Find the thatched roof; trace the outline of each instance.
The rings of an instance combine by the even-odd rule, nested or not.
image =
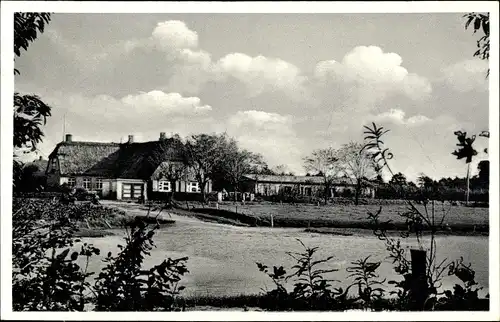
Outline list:
[[[247,180],[257,181],[261,183],[269,183],[292,184],[305,184],[320,185],[325,183],[323,177],[315,176],[301,176],[279,175],[265,175],[249,174],[245,174],[244,178],[249,179]],[[340,178],[335,180],[333,184],[344,184],[349,185],[353,183],[348,180]]]
[[[81,175],[93,167],[103,159],[118,151],[121,144],[116,143],[84,142],[72,141],[74,142],[62,142],[58,144],[48,158],[50,159],[57,157],[59,161],[60,171],[61,175]]]
[[[60,170],[62,175],[82,175],[106,177],[113,178],[148,179],[162,162],[166,160],[182,160],[182,143],[174,139],[169,139],[165,140],[139,143],[126,143],[122,144],[114,143],[86,142],[63,142],[59,143],[51,154],[49,158],[59,157]]]
[[[176,161],[182,161],[183,159],[182,149],[183,147],[180,141],[173,139],[168,139],[166,140],[141,143],[123,144],[120,148],[116,164],[117,168],[115,173],[115,177],[124,178],[128,178],[149,179],[162,162],[167,160]]]

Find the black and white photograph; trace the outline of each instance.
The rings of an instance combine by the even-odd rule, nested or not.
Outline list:
[[[495,320],[499,318],[498,106],[498,2],[302,2],[290,3],[268,2],[35,2],[2,2],[2,177],[1,209],[2,244],[2,315],[9,318],[84,320],[87,313],[98,319],[222,319],[363,320],[382,319]]]

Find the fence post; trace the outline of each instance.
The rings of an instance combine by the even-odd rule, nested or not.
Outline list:
[[[428,283],[426,273],[426,251],[417,249],[410,249],[411,255],[412,276],[412,280],[410,297],[411,305],[410,310],[423,310],[425,302],[427,298],[428,292]]]

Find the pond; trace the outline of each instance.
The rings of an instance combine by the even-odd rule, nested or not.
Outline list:
[[[165,258],[190,257],[187,265],[190,272],[182,279],[186,288],[183,295],[224,295],[253,294],[261,292],[264,287],[273,287],[269,278],[257,269],[256,261],[271,266],[275,265],[290,268],[294,263],[287,252],[302,251],[298,238],[308,247],[319,247],[318,258],[334,255],[334,259],[330,262],[329,267],[339,269],[330,276],[343,282],[333,284],[345,288],[349,282],[345,268],[353,261],[371,255],[370,260],[384,261],[377,271],[382,278],[393,279],[401,279],[394,272],[383,242],[372,236],[337,236],[314,233],[306,233],[301,229],[279,228],[256,228],[238,227],[192,221],[181,221],[159,230],[154,238],[157,247],[152,252],[145,264],[149,267],[160,262]],[[488,237],[441,236],[437,238],[438,258],[454,260],[463,257],[465,263],[472,263],[472,267],[476,272],[476,280],[487,292],[488,284]],[[89,267],[95,271],[104,265],[99,259],[109,251],[117,253],[117,244],[123,244],[124,230],[114,232],[118,235],[99,238],[84,238],[83,241],[92,243],[101,249],[101,256],[92,260]],[[442,284],[447,288],[451,288],[458,279],[446,276]],[[417,244],[413,242],[404,245],[409,247]]]

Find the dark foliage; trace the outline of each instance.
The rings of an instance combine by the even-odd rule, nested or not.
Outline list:
[[[489,60],[490,41],[489,36],[490,36],[489,13],[484,14],[472,12],[464,15],[464,18],[466,18],[465,28],[467,29],[472,25],[474,35],[478,32],[482,32],[483,34],[477,41],[477,49],[473,56],[485,60]],[[488,70],[487,76],[489,76],[489,68]]]
[[[477,155],[477,151],[472,146],[475,140],[476,136],[472,134],[472,137],[467,137],[467,132],[457,131],[453,133],[456,135],[459,142],[457,145],[460,148],[451,153],[457,157],[457,159],[461,159],[465,158],[465,163],[470,163],[472,160],[473,156]]]
[[[337,310],[342,307],[347,307],[345,302],[346,298],[347,290],[344,292],[342,288],[333,288],[331,283],[340,281],[326,278],[325,275],[339,270],[335,269],[328,269],[323,266],[334,258],[334,255],[323,259],[316,259],[315,257],[318,247],[311,248],[306,246],[299,240],[304,250],[301,252],[287,252],[297,263],[292,267],[290,275],[282,266],[275,266],[271,269],[267,266],[257,262],[259,270],[269,276],[275,285],[275,289],[265,292],[268,305],[265,309],[274,310]],[[285,284],[288,280],[293,280],[293,289],[288,291]]]
[[[39,33],[43,33],[46,24],[50,23],[51,17],[50,13],[22,12],[18,12],[14,14],[14,52],[17,56],[21,56],[21,49],[27,50],[31,42],[35,41]]]
[[[188,271],[185,265],[187,257],[172,260],[168,259],[148,270],[143,269],[145,256],[150,256],[150,251],[155,245],[152,238],[159,225],[150,228],[138,217],[128,225],[130,229],[125,239],[126,246],[119,245],[120,252],[114,257],[110,252],[104,260],[107,264],[98,276],[94,287],[96,292],[95,307],[96,311],[142,311],[171,310],[175,308],[176,297],[185,286],[179,286],[180,279]]]
[[[69,212],[54,212],[44,213],[31,205],[18,200],[13,205],[13,237],[12,241],[13,259],[13,281],[12,286],[13,310],[47,310],[52,311],[71,310],[84,310],[84,290],[87,285],[85,280],[89,275],[76,263],[79,253],[72,250],[75,241],[73,236],[77,229],[76,224],[70,219]],[[87,248],[87,252],[94,252],[94,248]]]
[[[155,310],[172,310],[176,308],[176,297],[184,287],[179,285],[180,280],[187,271],[185,264],[188,258],[168,259],[148,270],[143,269],[144,256],[149,256],[149,252],[154,245],[152,238],[157,225],[150,229],[140,217],[124,224],[130,229],[124,246],[119,246],[121,250],[115,257],[110,254],[105,258],[107,265],[100,273],[94,284],[86,279],[95,273],[87,270],[90,258],[94,255],[99,255],[100,250],[89,244],[82,244],[79,252],[75,250],[75,243],[80,241],[74,237],[78,229],[78,224],[83,218],[88,223],[98,211],[104,217],[113,210],[89,204],[63,205],[57,202],[37,201],[19,198],[13,200],[13,306],[15,311],[38,310],[61,311],[83,311],[89,304],[95,304],[95,309],[105,311],[128,310],[150,311]],[[84,259],[84,268],[79,261],[80,257]]]

